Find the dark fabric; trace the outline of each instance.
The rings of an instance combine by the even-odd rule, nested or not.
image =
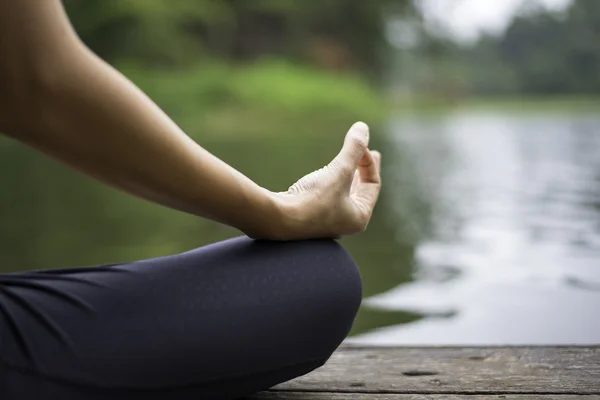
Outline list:
[[[116,265],[0,275],[0,400],[27,399],[112,399],[191,399],[234,398],[261,390],[311,371],[324,363],[349,332],[361,300],[361,280],[357,267],[349,254],[334,240],[316,240],[289,242],[255,241],[240,237],[176,255]]]

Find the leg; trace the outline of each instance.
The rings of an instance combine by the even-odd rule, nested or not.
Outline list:
[[[0,397],[5,400],[34,397],[49,399],[164,399],[232,398],[260,390],[308,372],[324,363],[349,332],[361,299],[361,280],[355,264],[347,252],[333,240],[317,240],[293,242],[260,242],[241,237],[177,255],[112,266],[5,275],[0,277],[0,354],[3,359],[5,372],[0,372]]]

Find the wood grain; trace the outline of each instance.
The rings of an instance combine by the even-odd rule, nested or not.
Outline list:
[[[338,393],[318,393],[284,392],[264,392],[248,398],[246,400],[371,400],[470,400],[539,400],[543,399],[552,400],[600,400],[600,395],[458,395],[418,394],[380,394],[370,393],[366,394],[346,393],[342,394]]]
[[[423,394],[472,395],[544,394],[549,395],[600,395],[600,346],[590,347],[542,347],[438,348],[342,347],[335,353],[326,365],[307,375],[275,387],[267,396],[288,396],[288,394],[275,392],[296,392],[290,397],[264,397],[287,399],[305,399],[302,393],[311,392],[308,396],[316,399],[316,393],[323,392],[332,394],[322,399],[356,398],[399,399],[420,397],[380,397],[384,395],[405,394],[411,396]],[[354,398],[339,393],[356,393]],[[379,395],[373,398],[369,393]]]

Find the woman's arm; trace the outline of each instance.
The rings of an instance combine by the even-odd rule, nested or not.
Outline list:
[[[170,207],[225,223],[254,236],[275,236],[283,223],[284,214],[271,194],[202,148],[184,133],[176,124],[133,84],[113,68],[93,54],[78,38],[71,26],[59,0],[0,0],[0,131],[44,152],[98,179],[128,192]]]
[[[261,187],[202,148],[191,139],[130,81],[90,51],[76,35],[59,0],[0,0],[0,131],[117,188],[166,206],[215,220],[237,228],[250,236],[271,239],[297,239],[339,236],[363,231],[367,227],[380,190],[380,154],[368,150],[369,128],[363,123],[354,124],[346,136],[343,148],[330,164],[302,178],[285,193],[273,193]]]

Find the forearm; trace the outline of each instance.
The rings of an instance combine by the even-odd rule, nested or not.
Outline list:
[[[267,191],[202,148],[180,130],[173,121],[133,84],[71,37],[67,40],[62,40],[60,52],[47,59],[50,64],[33,71],[41,76],[19,77],[25,82],[36,81],[35,92],[19,103],[24,109],[17,112],[24,121],[11,122],[8,134],[102,181],[131,193],[164,205],[231,225],[247,233],[276,230],[281,217],[279,208]]]
[[[255,229],[275,217],[276,210],[265,192],[253,182],[202,148],[186,135],[150,100],[125,78],[91,54],[83,52],[74,55],[43,99],[44,110],[37,133],[30,137],[31,144],[85,172],[117,187],[165,205],[232,225],[244,231]]]

